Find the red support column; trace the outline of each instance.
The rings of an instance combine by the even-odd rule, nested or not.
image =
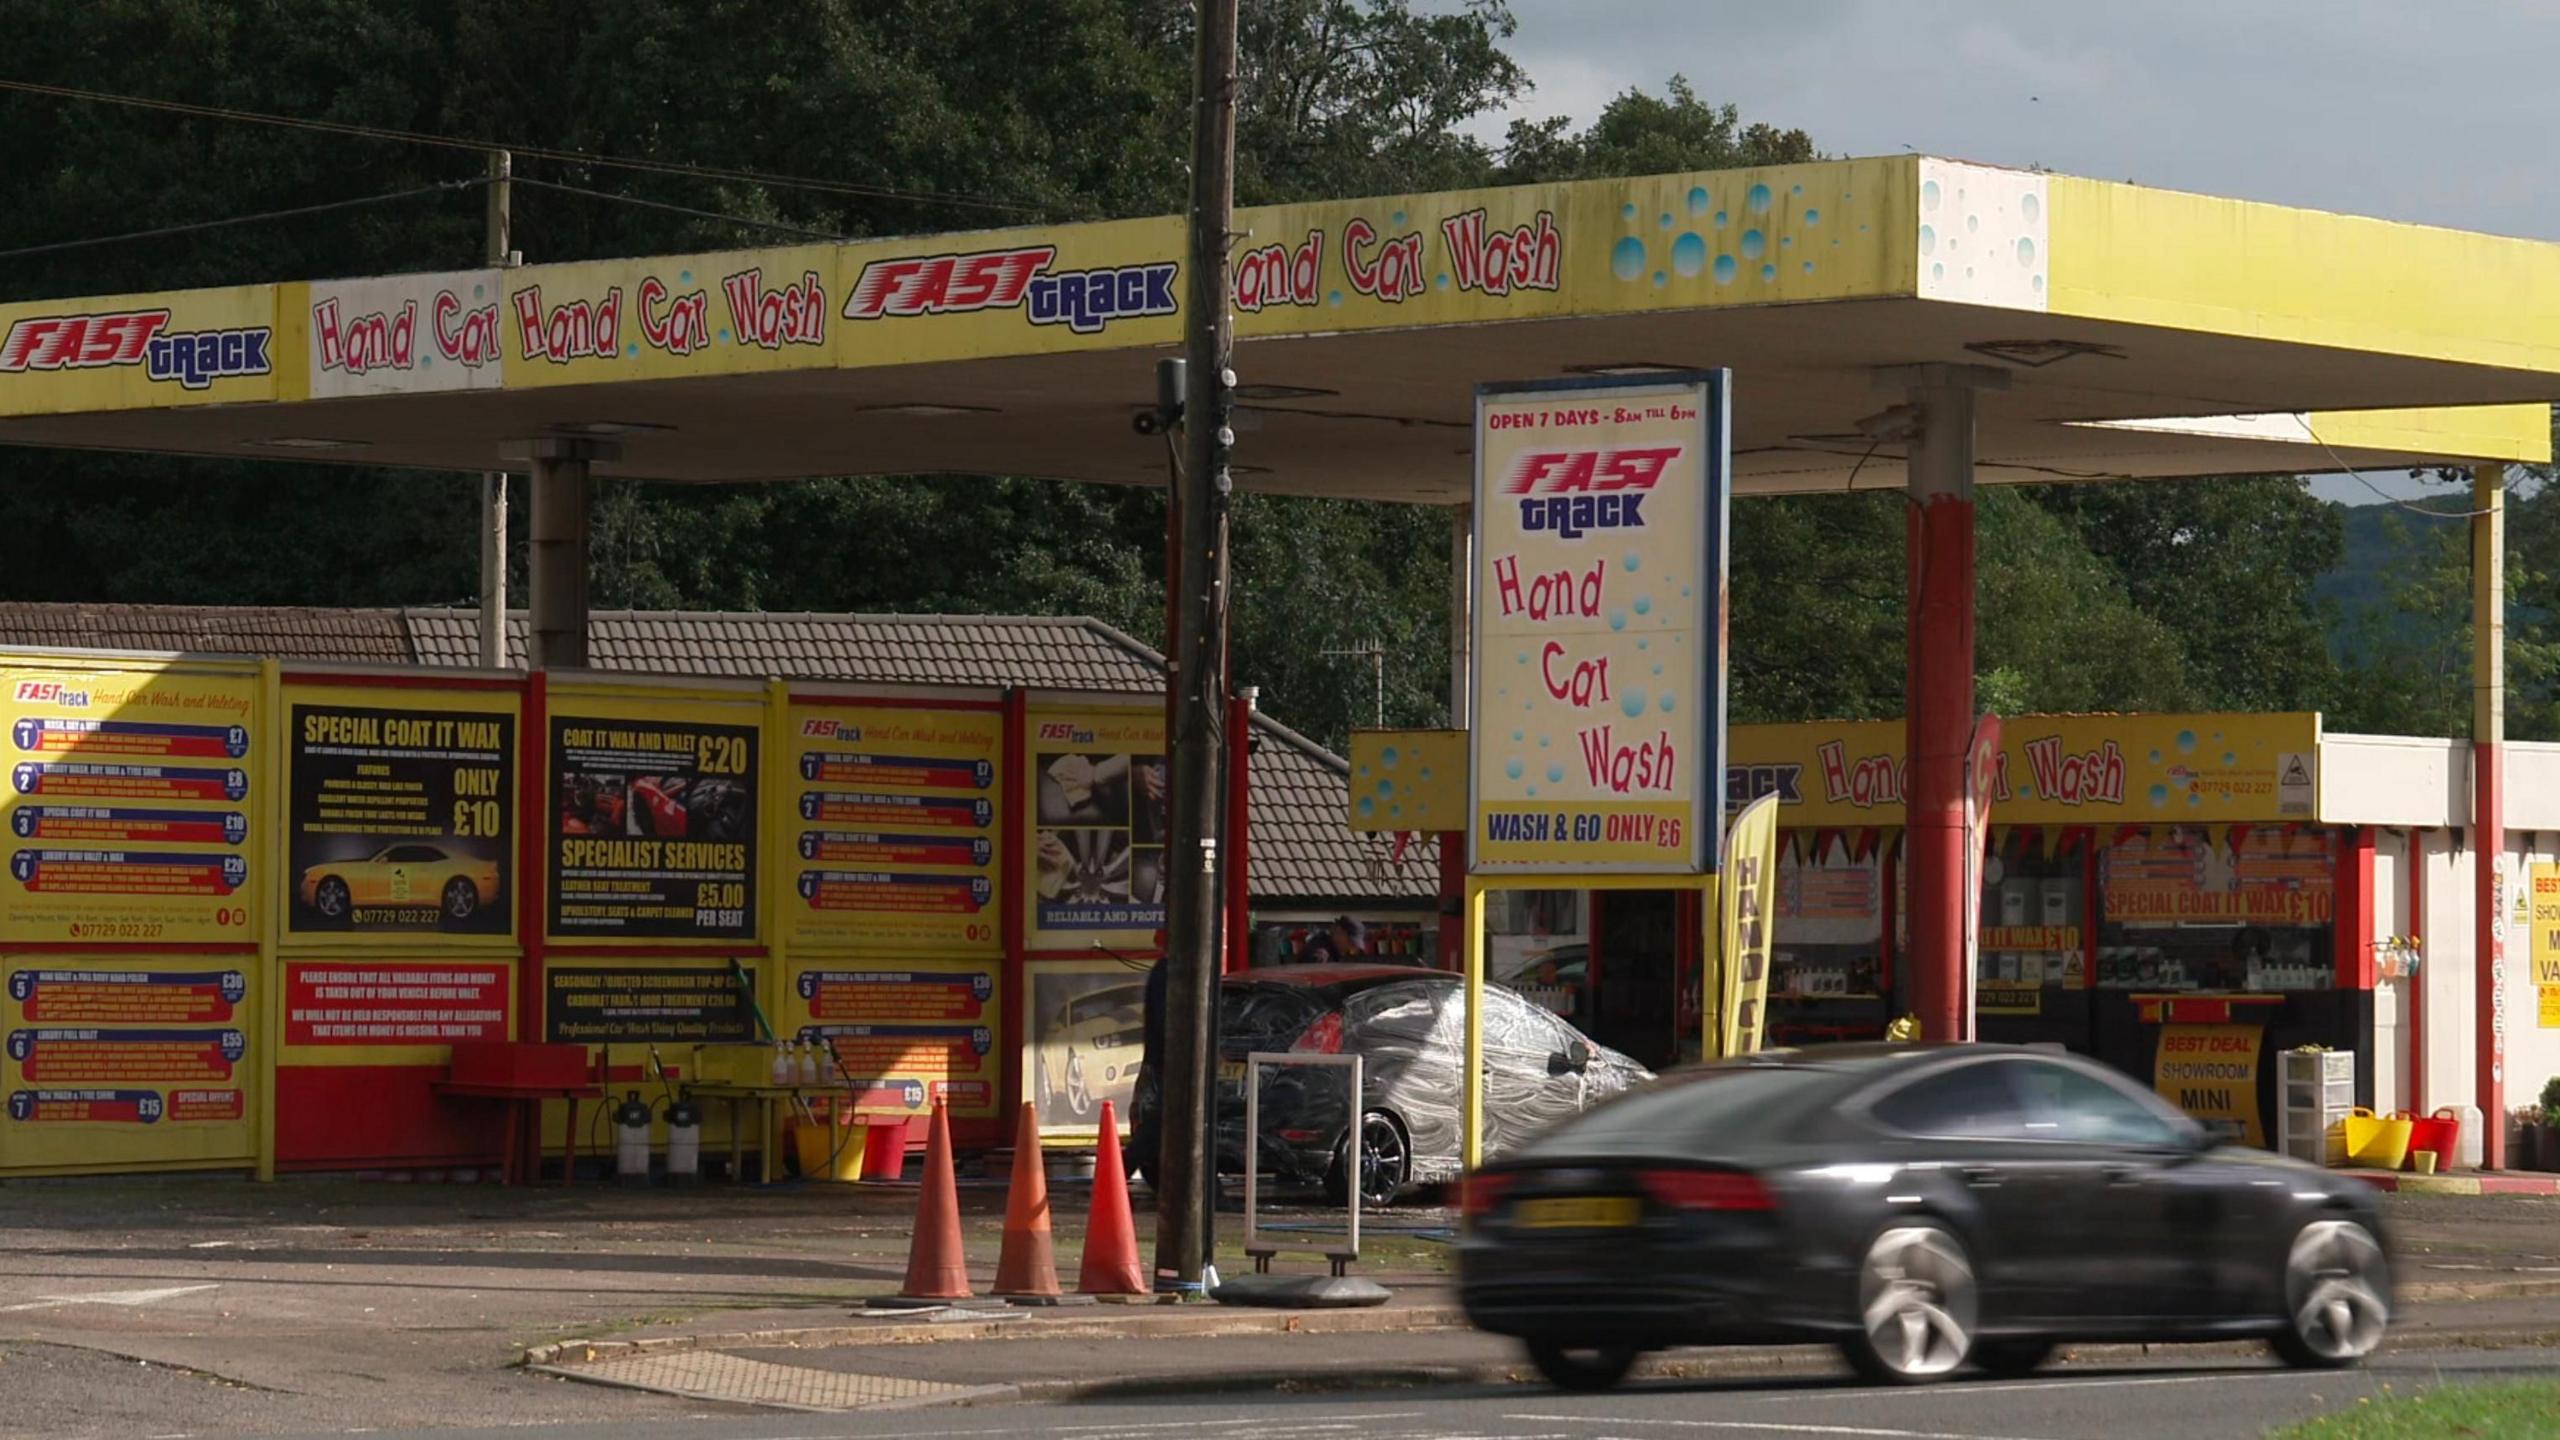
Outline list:
[[[2409,1033],[2409,1109],[2422,1115],[2427,1113],[2426,1034],[2427,1013],[2425,999],[2428,970],[2423,960],[2417,973],[2406,982],[2408,1005],[2403,1022]],[[2426,945],[2427,924],[2425,916],[2425,830],[2411,828],[2407,841],[2407,935],[2423,957]]]
[[[1912,991],[1924,1038],[1969,1040],[1964,969],[1967,878],[1966,762],[1974,721],[1975,538],[1973,486],[1974,388],[2005,383],[2006,376],[1963,367],[1921,366],[1908,376],[1919,432],[1909,443],[1907,514],[1906,809]]]

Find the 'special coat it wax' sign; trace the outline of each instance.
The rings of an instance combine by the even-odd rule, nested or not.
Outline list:
[[[1479,873],[1699,873],[1716,869],[1720,842],[1725,708],[1724,589],[1729,442],[1727,373],[1716,371],[1481,388],[1477,398],[1472,867]]]

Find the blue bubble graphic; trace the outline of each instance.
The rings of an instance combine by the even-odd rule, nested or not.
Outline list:
[[[1527,788],[1526,793],[1528,797],[1533,798],[1537,797],[1538,793],[1538,789],[1534,784]]]
[[[1547,767],[1546,778],[1551,783],[1560,783],[1564,777],[1564,769],[1560,763],[1550,762]]]
[[[1670,228],[1674,222],[1674,217],[1670,211],[1660,212],[1658,219],[1658,227],[1666,229]]]
[[[2040,214],[2041,202],[2035,194],[2029,193],[2021,198],[2021,216],[2029,224],[2037,222]]]
[[[1803,192],[1803,187],[1800,183],[1791,186],[1791,195],[1797,196],[1801,196]]]
[[[1627,623],[1626,613],[1622,610],[1613,610],[1608,617],[1610,628],[1614,631],[1623,631]]]
[[[1407,212],[1399,210],[1391,213],[1390,220],[1391,226],[1401,227],[1407,223]]]
[[[1746,207],[1751,213],[1758,214],[1766,213],[1771,206],[1773,197],[1770,188],[1765,184],[1753,184],[1746,194]]]
[[[1375,812],[1375,803],[1370,797],[1362,796],[1357,802],[1356,809],[1363,818],[1373,816]]]
[[[1938,182],[1933,179],[1924,182],[1921,194],[1922,202],[1925,209],[1934,210],[1941,204],[1941,191]]]
[[[1926,255],[1934,253],[1937,241],[1937,233],[1932,225],[1923,224],[1918,231],[1918,242],[1920,253]]]
[[[1537,743],[1539,748],[1544,749],[1549,748],[1551,742],[1550,737],[1542,735]]]
[[[1631,236],[1619,239],[1612,251],[1612,269],[1616,278],[1622,281],[1633,281],[1641,278],[1647,268],[1645,245],[1640,239]]]
[[[1652,674],[1657,677],[1661,676],[1664,671],[1664,667],[1658,663],[1652,666]]]
[[[679,283],[685,285],[690,285],[692,282],[692,272],[688,269],[679,272]]]
[[[2152,764],[2160,764],[2163,760],[2163,751],[2153,747],[2148,753],[2148,761]]]
[[[1683,585],[1680,592],[1683,598],[1690,598],[1693,594],[1691,587]]]
[[[1625,571],[1632,573],[1638,571],[1641,565],[1641,557],[1639,553],[1633,550],[1625,552],[1622,558],[1622,565]]]
[[[1716,228],[1723,228],[1728,222],[1729,217],[1727,212],[1723,210],[1718,210],[1713,217],[1713,223]]]
[[[1399,763],[1400,757],[1399,751],[1396,747],[1390,746],[1383,749],[1380,756],[1381,764],[1387,768],[1393,768]]]
[[[2202,802],[2201,792],[2190,791],[2187,798],[2190,807],[2200,807]]]
[[[1525,666],[1529,658],[1524,651],[1516,653],[1514,663]]]
[[[1449,274],[1441,273],[1435,277],[1435,288],[1445,290],[1450,286],[1451,281]]]
[[[1666,714],[1673,713],[1677,705],[1674,695],[1666,691],[1659,698],[1659,709]]]
[[[2031,277],[2031,286],[2033,290],[2040,293],[2045,290],[2045,278],[2041,273]]]
[[[1622,218],[1632,220],[1637,212],[1637,208],[1631,200],[1622,204]]]
[[[1657,270],[1652,274],[1652,283],[1657,287],[1662,287],[1667,285],[1669,278],[1668,272]]]
[[[1945,267],[1943,263],[1934,263],[1932,267],[1932,280],[1943,280],[1945,275]]]
[[[1391,779],[1381,779],[1376,786],[1377,792],[1382,796],[1391,795],[1396,787]]]
[[[1736,278],[1737,268],[1734,258],[1729,255],[1719,255],[1713,263],[1713,275],[1717,284],[1730,284]]]
[[[2194,730],[2180,730],[2175,739],[2176,746],[2182,754],[2191,754],[2197,748],[2197,737]]]
[[[1514,780],[1520,779],[1524,773],[1525,767],[1521,761],[1514,759],[1506,762],[1505,771],[1507,777]]]
[[[2036,246],[2032,238],[2022,237],[2016,243],[2016,250],[2019,263],[2023,266],[2033,266],[2035,262]]]
[[[1425,766],[1420,768],[1418,773],[1419,779],[1426,782],[1432,779],[1433,775],[1433,771],[1431,767]]]
[[[1703,187],[1694,187],[1687,193],[1687,210],[1692,214],[1702,213],[1710,203],[1710,193]]]
[[[1761,278],[1765,281],[1775,280],[1776,272],[1776,267],[1773,263],[1763,265],[1761,271]]]
[[[1649,614],[1652,607],[1652,603],[1649,596],[1641,596],[1633,601],[1632,608],[1637,615]]]
[[[1515,729],[1512,738],[1515,743],[1520,742],[1524,740],[1524,731],[1519,729]]]
[[[1742,235],[1739,248],[1742,258],[1749,260],[1760,260],[1766,251],[1766,238],[1761,230],[1754,228],[1745,230]]]
[[[1331,289],[1328,295],[1329,304],[1336,307],[1342,305],[1344,297],[1342,291],[1338,289]]]
[[[2222,763],[2227,767],[2236,766],[2237,758],[2235,753],[2226,751],[2222,757]]]
[[[1402,809],[1401,804],[1390,805],[1389,813],[1391,817],[1401,817],[1402,813]]]
[[[1809,260],[1802,263],[1801,269],[1802,273],[1811,274],[1815,268],[1814,262]]]
[[[1707,261],[1706,245],[1702,237],[1694,232],[1685,232],[1675,240],[1672,249],[1672,268],[1684,278],[1697,276],[1705,268]]]
[[[2165,806],[2168,798],[2168,791],[2166,785],[2156,784],[2149,788],[2148,796],[2151,804],[2156,808]]]
[[[1629,717],[1637,717],[1644,713],[1649,697],[1641,687],[1630,687],[1622,697],[1622,711]]]
[[[1649,649],[1649,639],[1645,638],[1640,638],[1637,642],[1637,647],[1640,651]]]
[[[1818,226],[1820,222],[1820,211],[1815,208],[1808,208],[1803,213],[1803,223],[1808,226]]]

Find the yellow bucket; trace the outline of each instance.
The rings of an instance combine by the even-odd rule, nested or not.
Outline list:
[[[2407,1159],[2414,1124],[2406,1117],[2394,1118],[2377,1116],[2369,1109],[2357,1106],[2343,1118],[2348,1166],[2397,1171]]]
[[[864,1134],[851,1124],[837,1126],[802,1119],[792,1125],[792,1134],[799,1171],[804,1179],[854,1182],[863,1178]]]

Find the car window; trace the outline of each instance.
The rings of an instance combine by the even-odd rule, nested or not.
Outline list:
[[[2010,1074],[2016,1062],[1999,1061],[1964,1065],[1915,1079],[1870,1104],[1870,1114],[1889,1127],[1909,1135],[1936,1138],[2022,1138],[2026,1133],[2026,1111]]]
[[[1821,1070],[1752,1066],[1717,1066],[1675,1073],[1607,1100],[1546,1132],[1529,1151],[1591,1155],[1629,1154],[1658,1155],[1690,1148],[1799,1135],[1823,1113],[1842,1088],[1839,1076]]]
[[[1350,997],[1345,1006],[1347,1022],[1357,1030],[1364,1043],[1385,1040],[1410,1045],[1428,1044],[1440,1019],[1433,991],[1449,987],[1411,983],[1401,983],[1374,987]]]
[[[2157,1107],[2111,1083],[2076,1068],[2044,1062],[2020,1062],[2015,1068],[2027,1110],[2026,1133],[2032,1138],[2105,1145],[2167,1146],[2179,1138],[2178,1123]]]
[[[1322,1004],[1302,986],[1237,984],[1221,986],[1219,1001],[1222,1048],[1231,1053],[1287,1050],[1323,1010]]]

